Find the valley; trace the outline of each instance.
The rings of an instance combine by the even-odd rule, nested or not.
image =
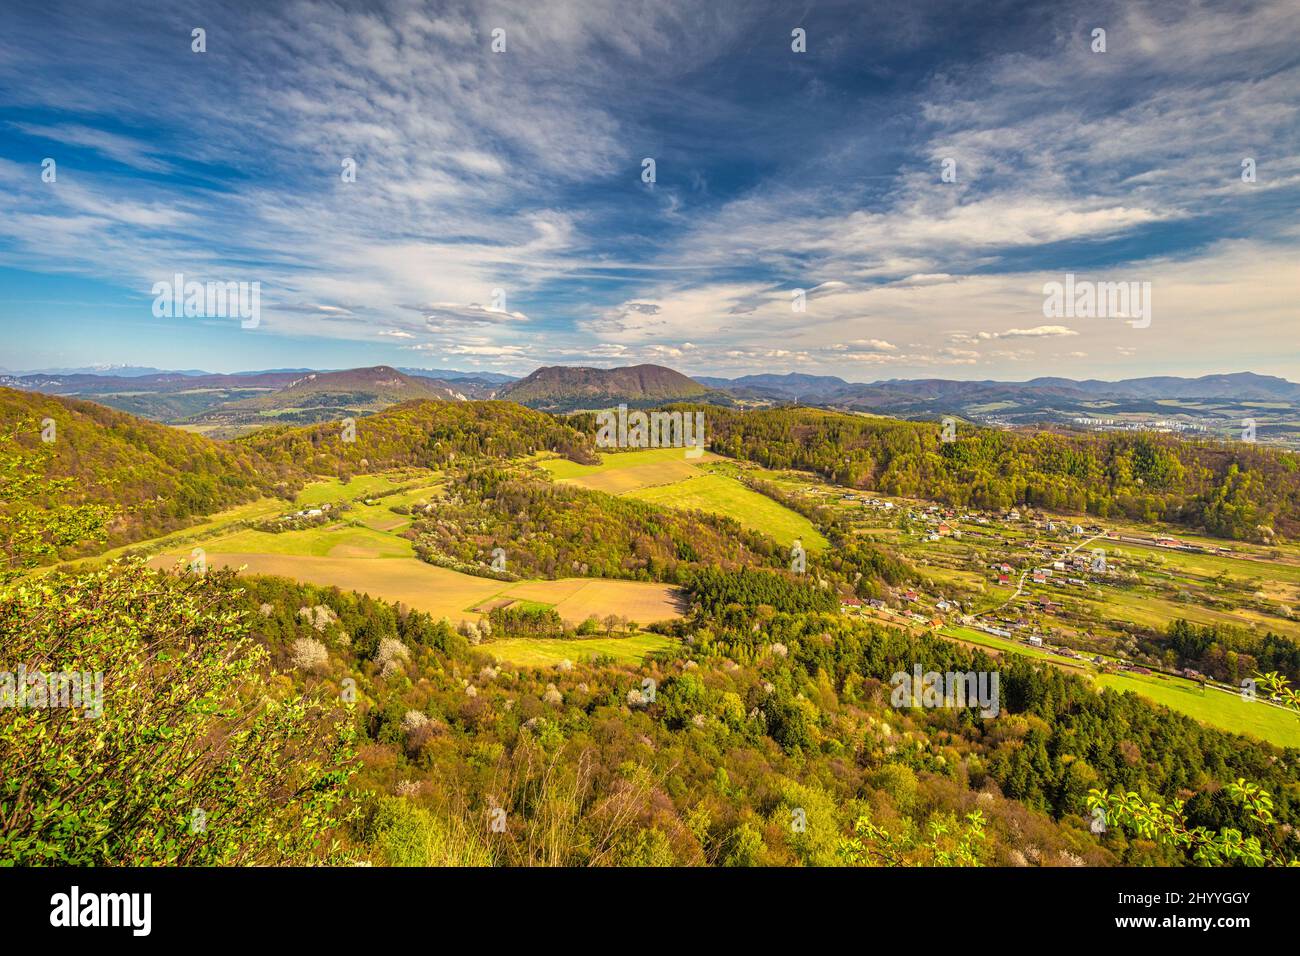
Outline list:
[[[1205,626],[1230,625],[1261,633],[1270,630],[1300,641],[1300,625],[1289,613],[1300,604],[1300,548],[1238,544],[1227,550],[1219,540],[1119,522],[1104,528],[1085,516],[962,514],[929,502],[860,494],[804,472],[775,472],[710,454],[688,460],[678,448],[605,453],[597,465],[583,465],[550,455],[521,460],[518,468],[541,470],[558,483],[733,519],[789,549],[796,539],[812,554],[830,547],[829,539],[809,519],[739,482],[740,472],[774,483],[814,505],[829,505],[846,521],[852,535],[879,541],[918,568],[923,587],[897,590],[878,604],[846,607],[845,614],[870,616],[895,626],[917,627],[1001,653],[1019,653],[1085,674],[1096,687],[1129,690],[1208,723],[1289,746],[1300,746],[1300,720],[1284,711],[1242,701],[1236,685],[1157,670],[1166,664],[1146,657],[1134,664],[1133,625],[1161,632],[1178,618]],[[358,591],[457,622],[482,620],[489,609],[522,602],[553,609],[569,625],[618,614],[641,626],[682,618],[687,600],[678,589],[661,584],[578,578],[503,582],[419,561],[405,533],[412,521],[392,507],[436,503],[446,486],[444,473],[412,469],[307,484],[293,503],[298,511],[345,506],[336,519],[319,527],[273,533],[250,527],[285,512],[284,503],[270,498],[226,511],[186,531],[107,553],[145,553],[155,568],[187,564],[198,547],[209,564]],[[509,637],[482,645],[497,659],[521,665],[549,666],[568,656],[607,653],[628,663],[668,644],[647,636],[566,642]],[[1073,552],[1086,569],[1033,577],[1028,569],[1036,563],[1053,572],[1057,553]],[[1101,576],[1086,570],[1097,546],[1104,546],[1108,568]],[[1088,547],[1070,531],[1087,521]],[[1177,541],[1180,547],[1157,546],[1156,540]]]
[[[743,777],[749,746],[781,762],[826,761],[845,751],[844,725],[862,735],[862,774],[896,773],[895,725],[919,748],[904,764],[925,788],[978,780],[998,836],[991,859],[1018,862],[1017,814],[1032,811],[1049,859],[1100,862],[1116,854],[1075,828],[1086,782],[1125,780],[1136,754],[1211,752],[1247,762],[1240,773],[1266,778],[1272,756],[1300,749],[1300,716],[1271,685],[1242,690],[1264,670],[1293,675],[1300,666],[1300,548],[1282,534],[1219,538],[1183,523],[1107,514],[1037,506],[1022,497],[1003,507],[961,496],[980,485],[960,472],[981,454],[1006,454],[989,431],[967,436],[943,469],[907,450],[934,426],[824,410],[710,408],[710,450],[689,459],[683,449],[595,450],[585,414],[553,415],[506,401],[407,400],[357,418],[354,436],[334,421],[256,429],[232,443],[139,425],[76,400],[24,399],[77,434],[96,423],[94,448],[186,488],[182,458],[197,449],[229,466],[239,485],[198,484],[188,512],[166,519],[150,513],[149,483],[137,480],[128,539],[30,571],[32,582],[161,571],[165,588],[226,588],[285,675],[309,687],[361,680],[370,714],[361,773],[373,785],[389,791],[436,765],[438,748],[454,748],[454,777],[479,760],[489,711],[499,720],[520,705],[521,732],[560,741],[559,708],[609,715],[598,725],[677,752],[692,733],[729,741],[728,772]],[[922,659],[930,666],[997,670],[1012,712],[988,732],[940,713],[901,711],[882,700],[882,680]],[[1143,468],[1168,468],[1187,448],[1138,445]],[[63,458],[54,449],[48,463],[108,486],[85,457]],[[1083,742],[1075,722],[1108,721],[1111,746]],[[764,834],[770,861],[804,858],[777,833]],[[930,476],[907,479],[933,494],[899,494],[913,460],[925,460]],[[1169,793],[1178,777],[1145,760],[1142,773]],[[1060,437],[1036,447],[1035,468],[1049,468]],[[1265,506],[1292,492],[1284,481],[1256,499]],[[1287,468],[1252,449],[1245,467]],[[1030,771],[1023,753],[1056,740]],[[537,685],[540,703],[514,689]],[[691,850],[716,861],[731,851]]]
[[[516,602],[551,608],[574,627],[590,617],[622,616],[639,625],[682,617],[684,601],[677,588],[646,582],[582,579],[500,581],[431,565],[416,558],[408,539],[401,536],[411,521],[390,509],[436,500],[443,486],[439,472],[409,470],[356,477],[347,482],[321,481],[306,485],[288,511],[282,501],[267,499],[221,513],[192,529],[104,554],[105,559],[131,554],[147,556],[150,566],[164,570],[187,569],[200,553],[207,566],[232,568],[250,574],[277,575],[317,585],[358,591],[459,623],[465,621],[479,622],[492,607],[507,607]],[[664,641],[641,638],[629,638],[625,648],[617,639],[594,642],[580,641],[543,645],[505,641],[485,645],[497,658],[518,663],[554,662],[568,656],[608,653],[628,662],[649,650],[664,646]],[[249,526],[322,508],[334,511],[338,518],[318,527],[272,532]]]

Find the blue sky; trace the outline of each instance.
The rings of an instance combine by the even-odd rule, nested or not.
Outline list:
[[[386,364],[526,373],[539,365],[659,362],[696,374],[804,371],[864,381],[909,377],[1025,379],[1044,374],[1107,378],[1248,370],[1300,379],[1300,20],[1293,2],[1175,3],[509,3],[53,3],[7,13],[0,41],[0,364],[9,369],[117,364],[217,370]],[[1069,274],[1095,282],[1150,282],[1152,321],[1145,328],[1114,318],[1045,318],[1043,285]],[[254,329],[226,317],[155,318],[152,287],[178,273],[197,281],[261,283],[261,319]],[[193,29],[206,30],[206,52],[192,52]],[[655,159],[656,182],[641,181],[644,158]],[[807,52],[792,51],[793,29],[805,30]],[[1244,158],[1255,160],[1256,181],[1241,181]],[[1105,29],[1106,52],[1094,52],[1093,29]],[[355,182],[340,176],[346,158],[356,160]],[[942,181],[944,160],[955,161],[956,182]],[[55,181],[42,181],[44,159],[55,160]],[[495,29],[505,30],[505,51],[491,50]]]

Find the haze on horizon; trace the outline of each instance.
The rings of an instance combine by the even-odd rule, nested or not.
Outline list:
[[[0,42],[0,366],[13,370],[115,364],[228,371],[385,365],[527,373],[540,366],[663,364],[695,376],[798,371],[860,382],[908,378],[1027,380],[1042,376],[1101,379],[1250,372],[1296,379],[1300,363],[1300,22],[1293,0],[1215,3],[1017,3],[975,15],[958,3],[662,3],[636,10],[614,2],[385,2],[351,6],[298,2],[248,9],[205,3],[55,3],[11,12]],[[226,317],[155,317],[152,288],[180,273],[190,280],[259,283],[262,309],[255,328]],[[1044,314],[1044,286],[1070,275],[1085,281],[1150,283],[1150,322]]]

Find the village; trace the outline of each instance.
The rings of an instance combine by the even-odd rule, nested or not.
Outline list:
[[[876,596],[842,598],[841,612],[926,631],[998,652],[1018,652],[1101,673],[1166,675],[1237,693],[1238,687],[1215,682],[1192,668],[1178,667],[1140,652],[1138,640],[1146,615],[1126,615],[1125,608],[1143,602],[1143,590],[1174,598],[1187,591],[1158,554],[1164,552],[1248,561],[1252,558],[1223,545],[1102,524],[1096,518],[1080,519],[1048,514],[1031,508],[965,509],[804,482],[799,492],[834,506],[859,535],[880,543],[918,567],[927,583],[888,589]]]

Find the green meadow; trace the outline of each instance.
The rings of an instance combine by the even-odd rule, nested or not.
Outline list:
[[[538,463],[556,479],[580,479],[596,473],[655,465],[673,461],[691,460],[684,458],[684,450],[680,448],[661,448],[624,451],[600,454],[601,462],[596,465],[585,465],[562,458],[548,458]]]
[[[436,496],[438,472],[419,469],[352,477],[347,483],[334,479],[320,480],[305,485],[292,503],[276,498],[263,498],[216,513],[206,520],[156,538],[113,549],[87,561],[93,563],[112,560],[128,552],[141,551],[156,554],[186,543],[196,543],[212,551],[212,543],[220,540],[224,546],[229,538],[251,535],[235,543],[258,545],[241,550],[287,554],[323,554],[336,544],[371,544],[356,537],[346,541],[321,528],[275,535],[232,527],[243,523],[259,521],[300,509],[351,501],[364,495],[384,494],[399,488],[408,489],[380,499],[370,506],[359,503],[339,519],[343,524],[356,519],[365,524],[383,525],[384,538],[395,540],[390,533],[403,527],[406,520],[388,510],[390,506]],[[412,553],[405,541],[398,546],[386,545],[387,555],[408,555]],[[278,537],[286,540],[272,543]]]
[[[245,529],[230,534],[202,540],[199,545],[212,552],[269,554],[326,557],[351,557],[372,558],[415,557],[409,541],[393,534],[362,526],[354,526],[345,523],[296,531],[274,533]]]
[[[714,474],[704,474],[681,481],[629,492],[627,496],[667,507],[699,510],[733,518],[746,527],[768,534],[782,545],[788,546],[798,539],[808,551],[820,551],[829,546],[829,542],[808,519],[727,476]]]
[[[667,507],[698,510],[733,518],[745,527],[767,534],[786,547],[799,539],[808,551],[820,551],[830,544],[809,520],[766,496],[752,490],[733,477],[704,470],[724,460],[708,452],[695,459],[686,458],[681,448],[639,450],[603,454],[598,465],[582,465],[560,458],[546,459],[537,463],[555,479],[590,489],[634,498]]]
[[[1300,715],[1259,701],[1249,702],[1234,694],[1208,687],[1203,689],[1193,682],[1154,675],[1112,673],[1098,675],[1093,679],[1097,685],[1121,691],[1131,691],[1210,725],[1253,736],[1281,746],[1300,747]]]
[[[1074,662],[1026,645],[965,627],[947,627],[940,632],[942,636],[1050,662],[1074,671],[1087,670],[1098,690],[1105,688],[1132,692],[1214,727],[1255,737],[1281,746],[1300,747],[1300,715],[1260,702],[1248,702],[1233,694],[1211,687],[1201,688],[1197,683],[1180,678],[1126,673],[1095,673],[1090,665]]]

